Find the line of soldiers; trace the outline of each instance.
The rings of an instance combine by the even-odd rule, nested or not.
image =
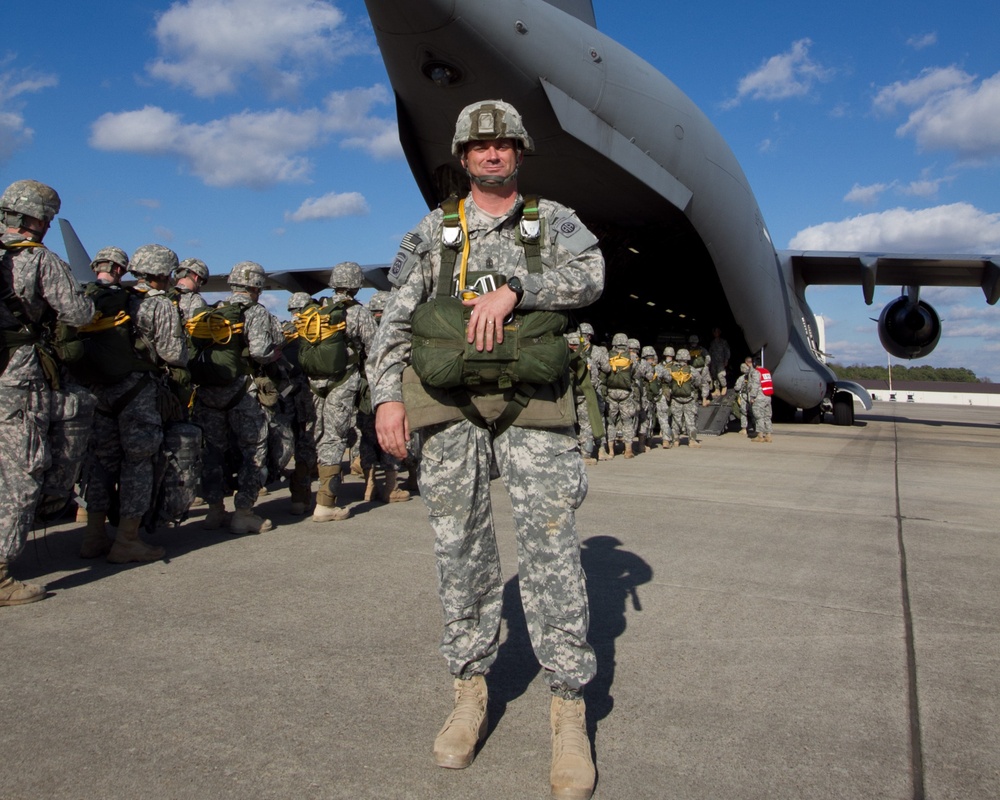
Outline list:
[[[409,499],[410,493],[396,485],[399,463],[379,451],[364,376],[364,360],[377,326],[375,315],[353,299],[364,280],[359,265],[349,261],[331,270],[332,296],[318,300],[297,293],[289,304],[295,321],[284,325],[259,302],[267,276],[261,264],[238,262],[229,273],[230,296],[210,307],[199,293],[210,273],[200,259],[179,260],[175,252],[160,244],[143,245],[130,256],[118,247],[101,248],[90,265],[96,279],[81,287],[66,264],[41,243],[61,204],[56,190],[34,180],[11,183],[0,198],[3,230],[0,273],[0,521],[0,606],[33,602],[45,597],[45,588],[16,580],[9,572],[35,522],[58,517],[76,493],[87,518],[79,555],[118,564],[159,560],[165,551],[142,540],[139,530],[182,521],[198,493],[209,506],[202,527],[240,534],[270,531],[274,524],[253,511],[261,490],[293,461],[291,513],[306,514],[314,475],[320,479],[313,519],[316,523],[345,519],[351,511],[337,502],[342,458],[348,446],[360,439],[360,467],[366,478],[365,499],[396,502]],[[385,484],[379,487],[374,470],[380,465],[385,470]],[[224,497],[233,492],[233,512],[226,511]],[[136,278],[133,287],[121,284],[128,271]]]
[[[719,329],[715,330],[714,353],[700,346],[698,336],[692,333],[685,348],[664,347],[661,361],[652,346],[641,346],[639,340],[618,332],[612,338],[610,348],[593,343],[594,329],[589,323],[582,323],[577,330],[566,334],[570,347],[587,361],[590,378],[596,393],[604,431],[601,436],[596,435],[582,397],[578,397],[579,443],[587,464],[615,458],[617,442],[621,442],[625,459],[644,452],[658,425],[662,436],[662,447],[668,449],[680,444],[683,435],[690,447],[701,447],[697,427],[698,405],[708,405],[711,397],[723,396],[728,392],[725,369],[731,352]]]

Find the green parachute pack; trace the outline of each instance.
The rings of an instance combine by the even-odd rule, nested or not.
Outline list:
[[[204,386],[226,386],[238,378],[249,374],[249,353],[244,332],[244,306],[239,303],[221,301],[194,315],[184,326],[191,345],[188,367],[194,384]]]
[[[693,397],[695,391],[694,377],[688,364],[674,366],[670,373],[671,398],[682,400]]]
[[[91,322],[78,328],[73,328],[61,324],[57,325],[53,342],[53,347],[59,359],[82,385],[110,385],[123,381],[131,372],[148,372],[156,370],[147,346],[136,332],[128,307],[135,294],[135,290],[115,285],[89,283],[84,288],[85,293],[94,302],[95,314]]]
[[[348,374],[350,366],[357,364],[357,357],[349,357],[346,332],[347,308],[356,302],[349,298],[336,296],[323,299],[321,303],[311,303],[295,315],[294,322],[298,347],[298,365],[307,376],[314,379],[327,379],[335,382],[343,380]]]
[[[609,363],[611,367],[611,371],[607,374],[606,385],[608,389],[625,390],[631,390],[633,383],[631,358],[627,354],[621,353],[612,353],[609,357]]]

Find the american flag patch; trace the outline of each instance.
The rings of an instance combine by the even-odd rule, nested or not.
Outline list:
[[[417,234],[413,232],[408,232],[403,238],[400,245],[400,249],[410,253],[414,253],[416,249],[422,241],[422,238]]]

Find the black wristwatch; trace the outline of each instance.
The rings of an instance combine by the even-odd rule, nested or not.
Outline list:
[[[514,292],[517,297],[517,304],[520,304],[523,297],[524,291],[523,285],[521,281],[518,277],[515,276],[508,279],[506,283],[512,292]]]

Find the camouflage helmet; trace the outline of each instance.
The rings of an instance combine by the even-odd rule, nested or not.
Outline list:
[[[364,277],[360,265],[355,262],[341,262],[334,266],[331,271],[328,284],[330,288],[337,289],[360,289],[363,283]]]
[[[519,112],[510,104],[500,100],[487,100],[471,104],[463,109],[458,116],[451,148],[452,154],[457,158],[464,156],[464,145],[471,141],[488,141],[507,138],[517,140],[520,144],[523,151],[530,152],[534,149],[532,140],[525,129]]]
[[[264,285],[266,277],[266,272],[260,264],[250,261],[240,262],[233,266],[227,279],[229,286],[241,286],[258,289],[262,289]]]
[[[676,351],[676,360],[683,363],[690,362],[691,358],[688,349],[682,348]]]
[[[312,302],[311,296],[305,292],[301,291],[292,293],[288,301],[287,308],[288,311],[293,312],[300,311]]]
[[[655,357],[656,355],[655,349],[651,346],[646,346],[642,347],[641,353],[641,357]]]
[[[662,357],[668,357],[672,358],[675,356],[675,352],[674,348],[670,346],[666,346],[662,352]]]
[[[130,271],[135,275],[149,275],[161,277],[169,276],[178,265],[178,259],[174,251],[160,244],[149,244],[139,247],[133,254],[130,261]]]
[[[618,348],[619,347],[624,348],[628,346],[628,338],[626,334],[622,333],[615,333],[612,339],[612,347]]]
[[[580,334],[578,330],[573,330],[564,332],[564,337],[568,344],[572,347],[579,345],[580,341]]]
[[[628,348],[631,350],[640,350],[640,341],[635,338],[629,338],[627,344]]]
[[[207,280],[209,276],[209,271],[207,265],[199,259],[193,258],[187,258],[180,262],[176,271],[178,273],[182,270],[186,270],[195,274],[203,280]]]
[[[373,313],[383,311],[391,295],[391,292],[383,290],[375,292],[368,302],[368,309]]]
[[[697,334],[691,334],[688,338],[689,345],[693,346],[697,346],[699,342],[699,338]]]
[[[34,180],[19,180],[9,185],[0,197],[0,209],[5,212],[30,216],[45,222],[50,222],[58,213],[61,206],[61,201],[57,192],[49,186]]]
[[[122,249],[113,246],[109,246],[99,250],[90,264],[91,270],[96,273],[107,270],[100,269],[100,265],[110,262],[119,266],[127,271],[129,268],[129,259],[126,253]]]
[[[594,336],[595,334],[594,328],[588,323],[585,322],[580,324],[579,328],[579,332],[581,335]]]

